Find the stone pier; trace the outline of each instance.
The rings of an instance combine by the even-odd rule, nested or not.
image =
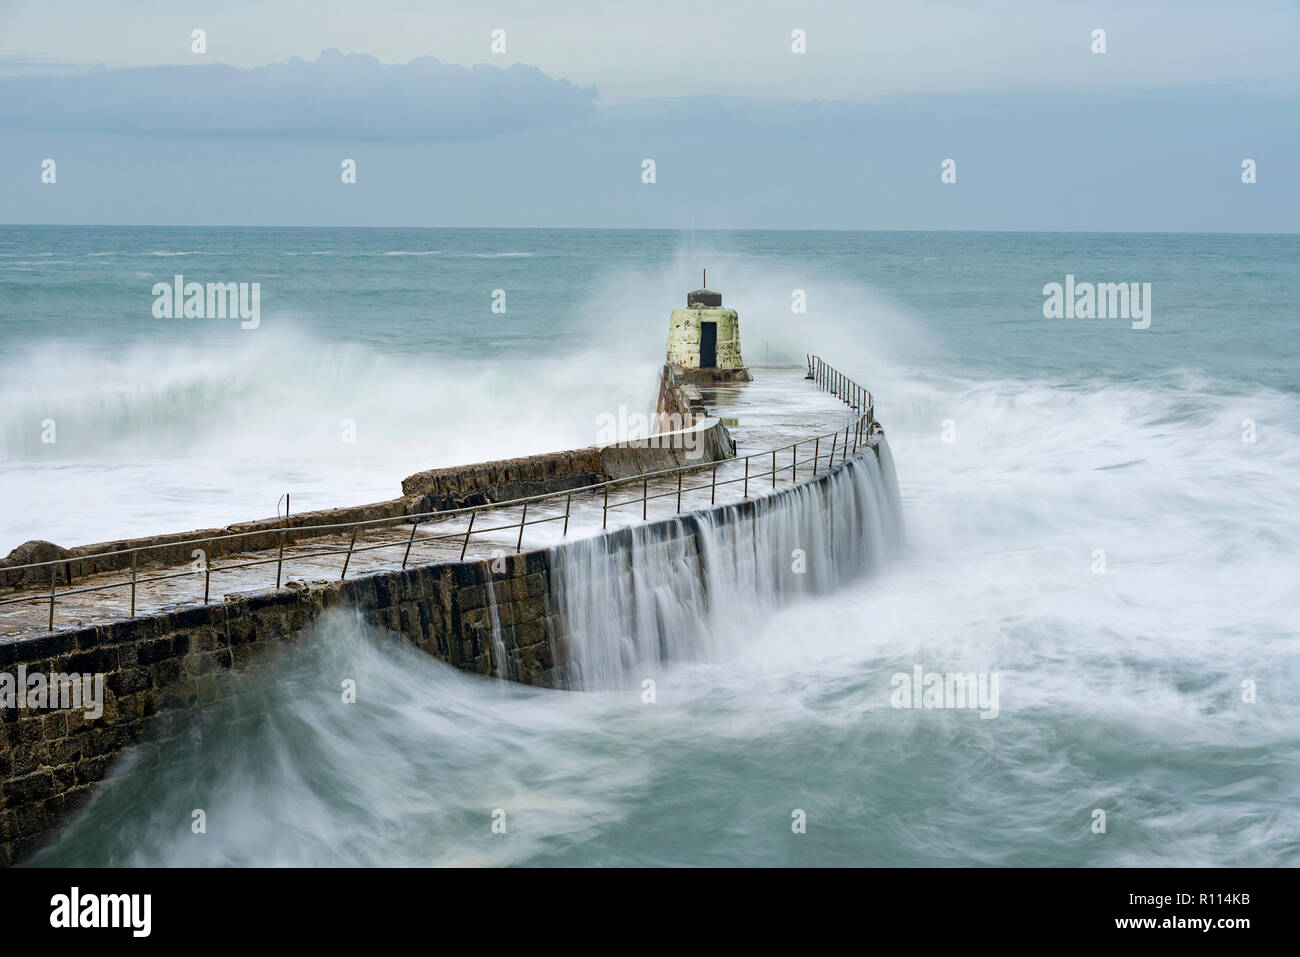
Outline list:
[[[238,690],[233,674],[274,660],[273,650],[289,645],[330,609],[351,610],[368,623],[454,667],[485,676],[500,676],[543,688],[567,688],[567,630],[552,581],[553,563],[564,556],[565,538],[549,545],[469,560],[424,556],[410,567],[358,567],[346,581],[297,576],[282,587],[229,592],[208,603],[158,608],[132,618],[106,612],[101,620],[64,622],[48,633],[43,627],[0,639],[0,674],[103,675],[103,714],[93,717],[55,701],[24,698],[32,707],[0,707],[0,865],[10,865],[28,856],[58,823],[87,800],[117,754],[134,745],[143,745],[142,762],[157,758],[157,746],[184,733],[195,709]],[[403,498],[356,509],[297,515],[291,524],[247,523],[262,547],[272,549],[284,538],[310,539],[321,517],[359,521],[370,515],[398,525],[422,507],[462,507],[580,486],[594,475],[629,475],[682,464],[682,446],[662,443],[619,443],[601,448],[417,474],[403,482]],[[712,507],[714,521],[748,521],[761,511],[783,508],[800,485],[823,482],[860,456],[875,454],[877,441],[869,422],[850,453],[842,443],[828,461],[825,446],[816,476],[805,466],[801,475],[783,459],[780,473],[749,483],[750,460],[733,458],[736,447],[719,420],[706,417],[693,424],[705,443],[706,462],[725,463],[736,482],[728,499],[710,507],[718,489],[703,485],[678,515],[669,498],[656,499],[673,515],[648,522],[662,535],[696,536],[697,512]],[[121,569],[121,558],[89,559],[93,551],[72,549],[56,556],[79,576],[114,572],[92,564],[98,560]],[[167,560],[189,562],[188,533],[163,544],[177,552]],[[11,570],[0,595],[30,587],[22,574]],[[669,382],[670,401],[679,403],[690,397]],[[630,537],[626,526],[603,534]],[[839,424],[846,441],[855,426]],[[508,660],[496,660],[499,646]]]

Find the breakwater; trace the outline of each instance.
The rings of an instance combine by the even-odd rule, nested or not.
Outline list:
[[[149,740],[142,762],[168,739],[186,733],[193,710],[238,690],[233,675],[272,659],[271,650],[291,646],[307,626],[331,608],[352,609],[367,622],[456,668],[547,688],[582,689],[618,686],[663,663],[711,655],[714,630],[729,633],[767,608],[829,589],[873,570],[896,550],[901,532],[896,479],[885,438],[869,417],[858,414],[839,431],[793,447],[790,462],[762,473],[744,457],[744,500],[698,509],[591,537],[488,559],[441,562],[359,575],[348,581],[294,580],[286,586],[228,594],[220,601],[0,642],[0,671],[47,675],[55,687],[63,674],[103,675],[105,691],[102,714],[67,708],[47,696],[0,709],[0,863],[9,864],[31,853],[52,827],[86,801],[120,750]],[[643,513],[649,502],[648,482],[641,484]],[[676,471],[679,509],[683,471]]]

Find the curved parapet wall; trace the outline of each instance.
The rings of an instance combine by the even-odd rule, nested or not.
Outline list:
[[[600,451],[602,468],[607,478],[614,479],[631,477],[647,473],[721,461],[735,457],[736,444],[719,418],[707,417],[687,428],[665,432],[658,432],[648,437],[628,440],[602,447]]]
[[[401,486],[413,513],[461,508],[570,490],[665,469],[724,460],[735,455],[735,443],[719,418],[706,418],[687,428],[583,449],[424,471],[404,479]]]

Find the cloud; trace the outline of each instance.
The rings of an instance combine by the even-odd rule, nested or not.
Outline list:
[[[0,75],[55,74],[77,74],[84,73],[86,69],[85,65],[42,59],[37,59],[14,56],[0,55]]]
[[[423,56],[404,64],[383,64],[373,57],[330,49],[313,62],[296,59],[247,70],[221,65],[109,69],[98,66],[79,76],[27,76],[0,78],[0,129],[125,133],[168,133],[412,141],[476,139],[526,129],[557,126],[584,119],[593,112],[597,91],[552,78],[533,67],[517,64],[504,69],[484,64],[466,68]]]

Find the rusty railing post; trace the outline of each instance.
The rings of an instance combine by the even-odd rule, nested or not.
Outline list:
[[[523,506],[516,548],[517,553],[521,551],[522,538],[526,521],[526,517],[528,508],[528,504],[526,501]]]
[[[643,472],[643,521],[645,521],[647,517],[648,499],[648,478]]]
[[[772,457],[771,482],[773,490],[776,486],[776,451],[772,450]]]
[[[460,558],[463,562],[465,556],[468,544],[477,512],[477,509],[471,511],[471,516],[462,546]]]
[[[608,500],[609,490],[608,482],[604,487],[603,515],[602,520],[602,530],[607,529]]]
[[[402,566],[402,570],[406,567],[409,557],[418,525],[420,524],[418,520],[413,523],[412,528],[405,551]]]
[[[837,443],[838,433],[833,434],[832,448],[829,455],[828,469],[834,467],[834,459]]]
[[[130,617],[135,618],[136,597],[137,561],[137,550],[133,549],[131,553],[131,581],[130,604]]]
[[[340,578],[341,582],[345,578],[359,529],[359,524],[353,526],[354,527],[345,561]]]
[[[213,546],[213,540],[209,538],[208,547],[205,556],[205,581],[204,602],[205,606],[209,600],[211,569],[213,556],[212,552]]]
[[[286,505],[285,518],[285,524],[281,532],[277,565],[276,591],[280,589],[282,568],[285,539],[289,523],[290,505],[290,493],[285,493],[285,501]]]
[[[815,446],[813,464],[813,476],[816,477],[819,459],[819,447],[820,437],[815,437]]]
[[[745,456],[745,468],[743,492],[743,498],[748,499],[748,484],[750,465],[750,456]]]
[[[849,426],[846,425],[845,434],[844,450],[843,454],[842,463],[847,460],[848,450]]]
[[[792,447],[792,483],[797,483],[797,442]]]
[[[683,472],[679,469],[677,472],[677,505],[676,510],[679,514],[681,510],[682,480]]]
[[[716,461],[715,461],[712,468],[711,489],[711,505],[716,504],[716,489],[717,467]]]
[[[280,589],[284,547],[286,531],[282,528],[279,544],[279,549],[277,565],[277,570],[276,589]]]
[[[569,521],[571,506],[571,500],[572,496],[570,492],[566,497],[566,509],[564,519],[563,532],[563,536],[567,536],[567,529]]]

